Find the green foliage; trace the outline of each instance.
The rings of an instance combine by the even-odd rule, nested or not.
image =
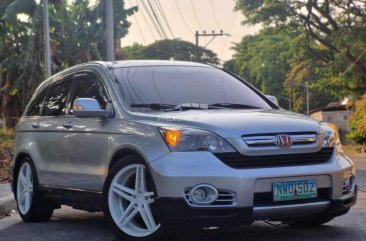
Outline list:
[[[35,88],[44,78],[44,51],[43,28],[43,1],[29,0],[3,0],[0,4],[0,106],[1,114],[4,119],[10,116],[14,117],[19,116]],[[52,70],[53,74],[72,65],[89,61],[100,60],[104,58],[105,51],[104,42],[104,1],[98,0],[76,0],[72,1],[62,0],[49,0],[49,6]],[[137,8],[125,9],[123,0],[114,0],[114,25],[116,57],[121,58],[121,52],[120,39],[126,35],[130,23],[127,21],[127,17],[135,12]],[[7,124],[13,125],[15,121]]]
[[[143,46],[134,44],[133,46],[124,48],[125,53],[128,59],[143,59],[166,60],[189,61],[195,61],[195,56],[196,46],[190,42],[176,39],[171,40],[165,39],[167,40],[161,40],[144,47]],[[216,54],[210,50],[200,47],[199,49],[200,62],[208,64],[217,65],[219,64],[219,60]]]
[[[262,0],[258,1],[248,0],[236,0],[236,10],[241,11],[246,19],[243,24],[261,24],[266,28],[273,26],[289,28],[296,28],[299,33],[304,36],[307,41],[301,46],[305,50],[309,50],[311,55],[308,59],[316,62],[316,67],[312,66],[308,60],[310,66],[305,67],[313,73],[316,77],[316,89],[330,92],[333,96],[340,97],[351,94],[356,96],[360,96],[366,92],[366,20],[365,2],[360,0],[346,1],[333,1],[329,0],[319,1],[311,1],[301,0],[297,1],[279,0]]]
[[[356,142],[356,143],[361,144],[366,144],[366,94],[359,100],[354,102],[352,106],[353,112],[351,116],[350,121],[351,132],[348,136],[348,137]]]

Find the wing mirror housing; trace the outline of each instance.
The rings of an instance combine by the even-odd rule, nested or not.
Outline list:
[[[271,102],[277,106],[279,106],[279,105],[278,101],[276,97],[271,95],[266,95],[266,98],[270,100]]]
[[[100,105],[96,99],[90,98],[76,98],[73,104],[73,112],[76,117],[92,117],[107,118],[112,116],[113,112],[113,111],[112,107],[110,103],[107,103],[107,105],[106,110],[101,109]]]

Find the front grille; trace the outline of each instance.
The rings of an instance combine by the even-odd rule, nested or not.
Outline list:
[[[331,193],[331,189],[329,188],[319,188],[317,192],[317,197],[315,198],[298,200],[286,201],[274,202],[273,199],[273,192],[255,193],[254,196],[253,205],[256,206],[271,206],[282,205],[295,204],[299,204],[313,202],[328,200],[330,199]]]
[[[317,142],[317,140],[318,136],[316,132],[291,132],[289,133],[277,133],[259,134],[255,134],[243,135],[242,138],[247,145],[247,146],[252,148],[271,147],[277,147],[278,145],[278,136],[281,134],[285,134],[289,136],[290,138],[290,145],[294,146],[305,145],[313,144]]]
[[[215,156],[227,165],[234,168],[244,168],[267,167],[289,166],[300,165],[306,165],[326,162],[329,160],[333,153],[334,148],[323,148],[321,151],[313,153],[289,154],[280,155],[276,155],[246,156],[236,152],[234,153],[216,153]]]

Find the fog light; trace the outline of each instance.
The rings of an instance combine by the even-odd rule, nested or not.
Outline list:
[[[197,188],[199,189],[195,189],[192,194],[192,199],[193,197],[194,201],[200,203],[205,201],[203,200],[205,200],[207,196],[207,192],[202,188]]]
[[[195,205],[208,205],[216,201],[216,200],[218,196],[218,191],[213,186],[206,184],[200,184],[191,189],[188,195],[189,200]]]
[[[355,182],[355,178],[352,174],[347,180],[345,184],[347,192],[352,193],[355,191],[356,181]]]

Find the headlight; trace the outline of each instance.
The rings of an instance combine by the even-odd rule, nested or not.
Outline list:
[[[323,122],[321,124],[323,135],[323,147],[336,147],[336,150],[338,154],[344,154],[338,132],[336,125],[329,123]]]
[[[169,147],[172,152],[178,152],[201,151],[208,151],[214,153],[235,152],[234,148],[225,140],[217,135],[213,133],[207,131],[196,129],[183,129],[165,128],[161,127],[163,128],[159,128],[163,136],[165,141]]]

